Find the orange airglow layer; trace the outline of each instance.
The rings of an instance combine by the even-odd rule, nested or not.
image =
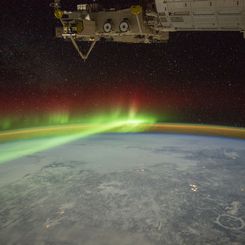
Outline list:
[[[103,131],[103,133],[116,133],[129,132],[136,133],[140,132],[153,133],[164,133],[185,134],[198,135],[217,136],[233,138],[245,139],[245,129],[243,128],[228,127],[222,126],[203,125],[183,124],[173,124],[169,123],[159,124],[143,124],[136,124],[134,127],[130,126],[130,130],[125,130],[125,126],[123,127],[115,127],[106,131]],[[81,133],[85,131],[92,130],[99,127],[101,125],[91,124],[75,124],[73,125],[67,125],[59,126],[45,127],[26,129],[5,131],[0,133],[0,142],[11,141],[16,140],[29,139],[43,137],[54,137],[66,135],[75,135]]]

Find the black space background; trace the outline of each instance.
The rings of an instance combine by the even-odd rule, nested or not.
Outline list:
[[[111,43],[99,43],[86,63],[82,62],[70,43],[55,39],[54,34],[54,29],[57,23],[49,6],[50,1],[40,0],[10,0],[12,1],[2,0],[0,4],[1,13],[0,22],[0,112],[2,116],[13,113],[25,114],[31,110],[35,113],[42,113],[47,108],[43,106],[44,100],[49,101],[51,107],[57,108],[60,102],[64,107],[65,101],[69,101],[69,105],[89,107],[91,111],[99,105],[109,106],[105,99],[110,97],[110,103],[117,99],[117,94],[121,94],[126,101],[137,100],[139,110],[148,111],[156,114],[160,117],[166,113],[170,114],[170,121],[194,123],[201,123],[240,126],[245,126],[245,41],[240,33],[212,33],[208,32],[184,33],[173,33],[168,44],[138,45],[130,45]],[[105,5],[129,6],[138,1],[104,1]],[[65,8],[74,8],[79,1],[66,1],[62,2]],[[66,98],[63,102],[61,98]]]

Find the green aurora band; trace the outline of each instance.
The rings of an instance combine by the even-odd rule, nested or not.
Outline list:
[[[245,129],[243,128],[227,127],[223,126],[190,124],[158,123],[156,118],[148,115],[136,115],[134,110],[130,110],[127,116],[123,116],[118,112],[109,115],[101,114],[91,117],[78,117],[74,119],[71,116],[58,114],[47,118],[46,121],[38,120],[41,118],[36,118],[36,122],[34,123],[33,118],[26,124],[21,124],[21,129],[4,130],[0,131],[0,164],[26,156],[54,148],[71,142],[79,139],[88,137],[97,134],[109,132],[110,133],[150,132],[163,133],[189,134],[206,135],[245,139]],[[39,127],[34,127],[36,123]],[[32,127],[27,127],[27,125],[32,125]]]
[[[110,131],[119,132],[128,132],[143,131],[145,130],[139,126],[144,125],[148,123],[153,123],[156,121],[150,117],[136,117],[133,115],[129,115],[128,118],[117,118],[117,115],[107,117],[101,116],[95,117],[89,120],[86,120],[90,123],[76,124],[69,124],[65,126],[46,127],[34,128],[18,130],[2,131],[0,134],[0,164],[39,152],[43,151],[48,150],[55,147],[66,144],[73,141],[93,135]]]
[[[65,125],[86,123],[87,124],[99,124],[110,123],[119,120],[139,119],[149,121],[156,121],[155,117],[147,115],[143,113],[136,116],[136,109],[132,106],[128,111],[124,109],[120,108],[113,109],[107,112],[98,112],[90,113],[86,112],[82,113],[72,113],[67,111],[54,113],[34,114],[25,114],[24,116],[18,115],[10,115],[0,116],[0,132],[4,130],[20,129],[24,128],[37,127],[43,127],[57,125]],[[165,121],[165,118],[162,119]]]

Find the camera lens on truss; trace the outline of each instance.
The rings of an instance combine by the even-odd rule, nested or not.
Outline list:
[[[112,31],[112,24],[110,20],[108,20],[104,25],[103,27],[104,31],[104,32],[108,33]]]
[[[121,23],[120,22],[119,28],[121,32],[127,32],[129,29],[129,25],[128,21],[124,19]]]

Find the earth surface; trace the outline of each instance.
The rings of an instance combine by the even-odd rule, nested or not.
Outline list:
[[[240,140],[201,136],[141,133],[143,134],[103,134],[80,140],[42,152],[31,155],[0,165],[0,244],[37,245],[41,244],[121,245],[216,244],[226,244],[240,245],[245,244],[245,140]],[[12,144],[22,144],[22,140],[17,142],[1,143],[0,148],[4,151],[11,150]],[[44,145],[46,139],[35,139]]]

